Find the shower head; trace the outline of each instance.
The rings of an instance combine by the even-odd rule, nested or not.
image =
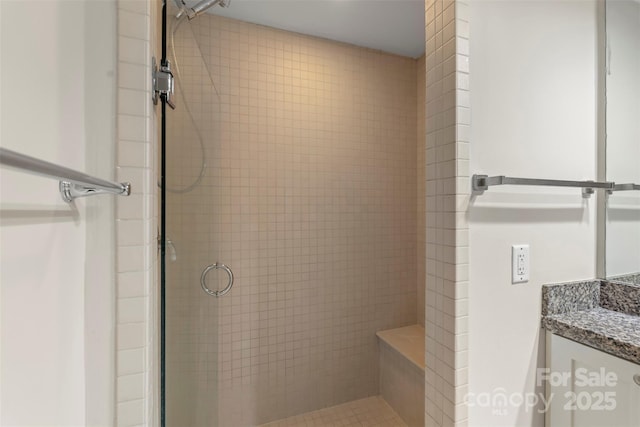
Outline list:
[[[176,18],[180,18],[185,13],[187,17],[190,21],[191,20],[203,13],[210,8],[216,5],[220,5],[222,7],[228,7],[231,0],[202,0],[192,7],[188,7],[183,0],[175,0],[180,10],[176,17]]]
[[[203,0],[197,4],[191,9],[195,15],[189,19],[191,19],[203,13],[208,9],[216,5],[220,5],[222,7],[228,7],[230,0]]]

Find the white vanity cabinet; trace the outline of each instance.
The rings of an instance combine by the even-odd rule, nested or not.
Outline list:
[[[640,427],[640,365],[625,360],[546,331],[546,344],[547,370],[538,374],[538,379],[546,379],[546,400],[550,401],[546,416],[546,427]]]

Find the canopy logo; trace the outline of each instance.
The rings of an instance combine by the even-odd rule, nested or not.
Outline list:
[[[470,407],[482,407],[491,408],[492,414],[500,416],[507,416],[510,410],[516,410],[535,411],[542,414],[550,410],[552,403],[562,405],[563,410],[608,411],[616,409],[616,393],[612,389],[618,384],[618,377],[615,372],[607,371],[604,367],[594,371],[584,368],[578,368],[571,372],[553,372],[548,368],[538,368],[536,374],[536,386],[540,387],[547,384],[554,388],[564,389],[561,397],[552,392],[547,396],[544,392],[508,392],[504,387],[499,387],[487,392],[469,393],[465,396],[465,403]]]

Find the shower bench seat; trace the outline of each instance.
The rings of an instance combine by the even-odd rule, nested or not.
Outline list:
[[[424,426],[425,366],[425,328],[420,325],[411,325],[409,326],[377,332],[379,348],[380,394],[410,427],[417,426]]]

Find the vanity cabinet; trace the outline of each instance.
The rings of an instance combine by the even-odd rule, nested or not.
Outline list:
[[[622,359],[567,339],[546,331],[546,344],[547,369],[538,373],[538,380],[544,380],[546,384],[546,398],[549,404],[546,414],[546,427],[640,427],[640,365]]]

